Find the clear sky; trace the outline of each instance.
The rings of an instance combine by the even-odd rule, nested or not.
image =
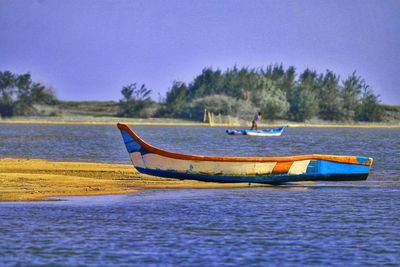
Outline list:
[[[354,71],[364,79],[385,104],[400,105],[400,0],[314,0],[291,1],[279,0],[213,0],[178,0],[120,0],[0,0],[0,71],[8,70],[19,74],[30,72],[34,81],[54,87],[59,100],[118,100],[122,98],[120,91],[123,86],[134,82],[143,83],[154,92],[152,97],[155,101],[164,96],[174,80],[190,82],[206,67],[225,70],[234,66],[255,68],[282,63],[284,67],[294,66],[299,74],[307,67],[320,72],[330,69],[344,79]]]

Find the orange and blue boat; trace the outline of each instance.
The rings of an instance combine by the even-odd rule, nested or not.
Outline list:
[[[286,157],[217,157],[183,154],[171,152],[157,148],[145,142],[137,135],[125,124],[118,123],[118,127],[120,131],[127,150],[134,166],[139,172],[150,175],[170,178],[200,180],[201,181],[234,183],[232,182],[249,183],[282,184],[280,183],[303,181],[342,181],[365,180],[367,179],[373,159],[368,157],[352,156],[318,155],[305,155]]]

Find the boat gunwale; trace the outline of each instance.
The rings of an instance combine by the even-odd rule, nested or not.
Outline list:
[[[162,156],[176,159],[185,160],[209,161],[220,162],[290,162],[306,160],[323,160],[340,163],[352,164],[368,166],[371,166],[373,159],[368,157],[368,161],[363,163],[358,161],[357,156],[347,156],[325,155],[318,154],[306,155],[293,156],[285,157],[228,157],[210,156],[192,155],[173,152],[167,151],[153,146],[143,141],[127,124],[119,123],[118,122],[117,127],[121,130],[126,130],[130,136],[144,148],[153,153]]]

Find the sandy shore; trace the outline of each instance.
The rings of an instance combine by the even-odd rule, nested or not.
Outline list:
[[[214,183],[186,180],[171,179],[151,176],[141,174],[131,165],[111,164],[76,162],[55,162],[38,159],[24,159],[4,158],[0,160],[0,201],[20,201],[55,200],[47,198],[52,196],[83,195],[120,194],[131,193],[152,188],[210,188],[233,187],[248,187],[248,183]],[[251,185],[254,186],[269,186],[267,185]]]
[[[73,116],[51,117],[45,117],[14,117],[0,119],[0,124],[62,124],[85,125],[115,125],[119,122],[131,125],[177,126],[204,126],[208,127],[212,126],[229,127],[250,127],[251,123],[248,121],[242,121],[235,123],[228,124],[226,123],[209,123],[189,121],[180,119],[152,118],[145,119],[129,118],[115,117]],[[355,128],[400,128],[400,121],[373,123],[369,122],[335,122],[316,120],[317,121],[299,123],[290,121],[273,121],[275,122],[262,121],[259,123],[259,127],[276,127],[284,125],[291,127],[315,127],[319,128],[330,127],[334,128],[338,127]]]

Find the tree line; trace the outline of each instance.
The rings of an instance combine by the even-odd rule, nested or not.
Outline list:
[[[119,116],[128,117],[146,117],[179,118],[194,120],[198,121],[203,119],[205,109],[215,114],[228,115],[249,121],[256,112],[262,112],[264,118],[268,120],[284,119],[302,122],[314,118],[333,121],[381,121],[383,116],[383,107],[379,103],[379,96],[375,95],[370,87],[355,71],[344,80],[328,69],[322,74],[308,68],[298,75],[293,65],[286,69],[281,65],[270,65],[265,68],[254,69],[234,67],[223,72],[218,69],[206,68],[189,83],[174,81],[162,101],[156,102],[150,99],[151,90],[144,85],[133,83],[123,87],[121,93],[123,97],[119,103]],[[59,102],[51,89],[40,83],[33,82],[29,73],[20,75],[6,71],[0,73],[0,113],[2,117],[18,115],[36,115],[34,104],[44,104],[53,105]]]
[[[0,114],[2,117],[19,116],[34,115],[38,114],[33,104],[48,104],[52,105],[57,103],[57,100],[52,89],[47,87],[40,83],[33,82],[29,73],[19,75],[12,73],[9,71],[0,72]]]
[[[122,92],[124,97],[121,101],[121,109],[120,116],[137,116],[170,117],[197,120],[202,120],[205,109],[216,114],[229,115],[244,119],[252,118],[255,112],[262,112],[264,118],[271,120],[284,119],[302,122],[314,118],[332,121],[382,121],[383,109],[379,102],[379,96],[375,95],[365,80],[354,72],[343,80],[336,74],[329,70],[322,74],[308,68],[297,76],[296,69],[292,66],[286,69],[281,65],[270,65],[266,68],[254,69],[233,67],[224,72],[210,68],[206,68],[188,84],[177,81],[173,82],[172,86],[166,94],[166,99],[159,104],[139,96],[147,96],[152,92],[143,85],[136,88],[136,84],[130,85],[132,90],[136,93],[136,97],[127,96],[125,86]]]

